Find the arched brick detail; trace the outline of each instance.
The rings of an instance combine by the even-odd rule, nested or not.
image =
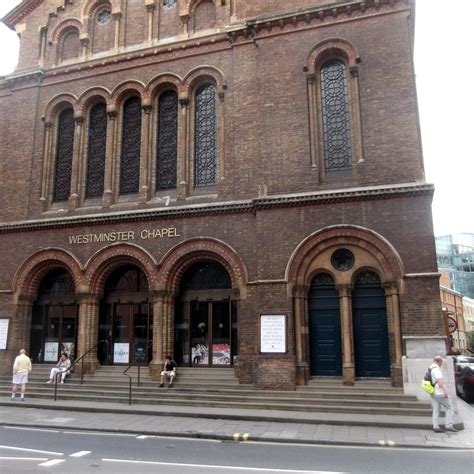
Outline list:
[[[49,101],[44,110],[42,119],[46,123],[52,123],[60,111],[67,107],[73,108],[76,116],[77,108],[77,97],[72,94],[66,93],[62,93],[54,97]]]
[[[131,80],[122,83],[115,87],[112,93],[112,103],[117,107],[125,101],[129,97],[132,95],[136,95],[140,96],[143,106],[147,100],[148,95],[146,91],[145,85],[141,82],[136,80]]]
[[[295,250],[289,261],[285,274],[286,279],[290,285],[300,286],[309,284],[310,278],[315,272],[309,275],[308,270],[316,257],[327,249],[336,246],[352,246],[360,248],[372,255],[379,265],[379,269],[369,268],[380,276],[382,283],[400,281],[405,272],[401,258],[393,246],[381,235],[371,230],[357,226],[338,225],[326,228],[316,232],[305,239]],[[323,268],[317,271],[328,271]]]
[[[239,288],[241,298],[244,294],[245,285],[248,279],[246,268],[235,250],[223,242],[215,239],[198,238],[188,240],[177,245],[173,248],[165,255],[160,263],[160,287],[170,291],[177,295],[181,279],[185,271],[193,264],[201,260],[211,260],[216,261],[223,265],[229,273],[232,284],[232,288]]]
[[[323,61],[327,58],[340,57],[344,58],[347,62],[349,67],[353,67],[360,62],[360,56],[358,50],[351,42],[344,39],[336,38],[328,38],[315,46],[308,55],[306,66],[307,70],[310,71],[314,70],[315,66]]]
[[[75,284],[76,291],[84,287],[84,275],[79,261],[71,254],[61,249],[49,248],[51,249],[44,249],[32,255],[25,260],[19,268],[13,280],[12,287],[13,293],[17,296],[29,296],[33,297],[36,296],[41,281],[48,271],[57,268],[62,268],[69,272]]]
[[[150,291],[156,290],[158,281],[157,264],[153,256],[139,246],[133,244],[117,243],[100,250],[90,258],[85,267],[85,277],[92,294],[101,295],[106,281],[110,274],[117,268],[124,265],[132,264],[137,266],[145,273],[148,283]]]
[[[163,90],[170,89],[176,90],[179,94],[179,92],[182,87],[182,79],[178,76],[174,74],[164,73],[166,74],[160,74],[154,77],[148,84],[146,88],[146,93],[152,102]]]
[[[120,1],[114,0],[87,0],[83,5],[81,11],[81,18],[87,18],[91,16],[97,8],[105,6],[109,6],[113,11],[120,10]]]
[[[64,33],[68,30],[72,29],[76,29],[80,35],[83,31],[83,26],[82,22],[78,19],[73,18],[69,18],[58,24],[52,31],[51,36],[51,40],[50,40],[53,44],[57,44],[63,33]]]
[[[80,112],[84,115],[87,109],[93,104],[100,101],[103,101],[107,104],[109,104],[111,100],[111,94],[106,88],[102,87],[94,87],[86,91],[79,97],[77,107]]]
[[[222,98],[222,96],[226,87],[226,83],[224,79],[224,74],[219,69],[212,66],[204,65],[206,66],[200,66],[190,71],[185,77],[183,81],[183,87],[189,97],[193,91],[202,84],[210,82],[216,86],[218,96]]]

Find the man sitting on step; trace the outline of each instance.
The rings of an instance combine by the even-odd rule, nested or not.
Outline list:
[[[163,387],[164,385],[164,377],[168,377],[170,380],[168,388],[170,388],[173,386],[173,382],[176,375],[177,363],[173,360],[172,360],[171,356],[167,356],[164,363],[162,373],[161,371],[160,383],[159,387]]]
[[[58,362],[56,366],[51,370],[49,379],[46,383],[52,383],[55,377],[61,375],[61,383],[64,383],[66,375],[70,373],[69,370],[71,363],[66,353],[62,353]]]

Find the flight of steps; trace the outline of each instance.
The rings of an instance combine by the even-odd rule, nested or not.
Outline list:
[[[157,406],[166,405],[229,409],[275,410],[304,412],[343,413],[363,415],[430,416],[431,410],[429,403],[420,402],[415,397],[404,395],[402,389],[391,387],[387,380],[360,381],[353,387],[343,386],[341,381],[336,379],[311,379],[308,385],[300,386],[294,391],[280,391],[258,390],[252,385],[239,384],[231,368],[179,368],[175,383],[172,389],[168,389],[168,382],[164,388],[159,388],[159,382],[150,379],[146,366],[140,369],[140,386],[137,386],[137,368],[133,367],[128,372],[132,379],[132,404],[152,405]],[[116,366],[110,367],[105,366],[98,369],[94,375],[84,375],[84,384],[80,384],[80,376],[72,374],[67,378],[65,384],[58,384],[57,396],[58,400],[72,400],[95,403],[102,402],[117,402],[129,404],[129,377],[123,374],[125,368]],[[54,384],[46,384],[52,365],[35,364],[29,378],[27,389],[27,399],[46,399],[51,400],[54,396]],[[11,377],[0,377],[0,392],[6,397],[10,395]]]

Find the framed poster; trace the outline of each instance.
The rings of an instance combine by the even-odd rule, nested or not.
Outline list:
[[[114,363],[118,363],[127,364],[129,363],[129,348],[130,344],[128,343],[115,343],[114,346],[114,352],[113,359]]]
[[[44,362],[57,362],[59,358],[59,343],[57,342],[47,342],[45,343],[44,356]]]
[[[9,319],[0,319],[0,350],[5,350],[7,345],[8,331],[9,323]]]
[[[282,314],[274,315],[261,315],[260,316],[260,353],[286,353],[286,315]]]

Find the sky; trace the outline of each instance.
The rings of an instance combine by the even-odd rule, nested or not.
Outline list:
[[[415,40],[415,66],[426,181],[435,185],[435,194],[432,205],[435,235],[441,235],[466,232],[474,234],[474,148],[470,139],[474,134],[474,62],[471,57],[474,44],[474,30],[471,25],[474,15],[474,0],[417,0]],[[17,61],[18,45],[16,34],[0,23],[0,76],[12,72]],[[21,0],[0,0],[0,18],[18,4]]]

